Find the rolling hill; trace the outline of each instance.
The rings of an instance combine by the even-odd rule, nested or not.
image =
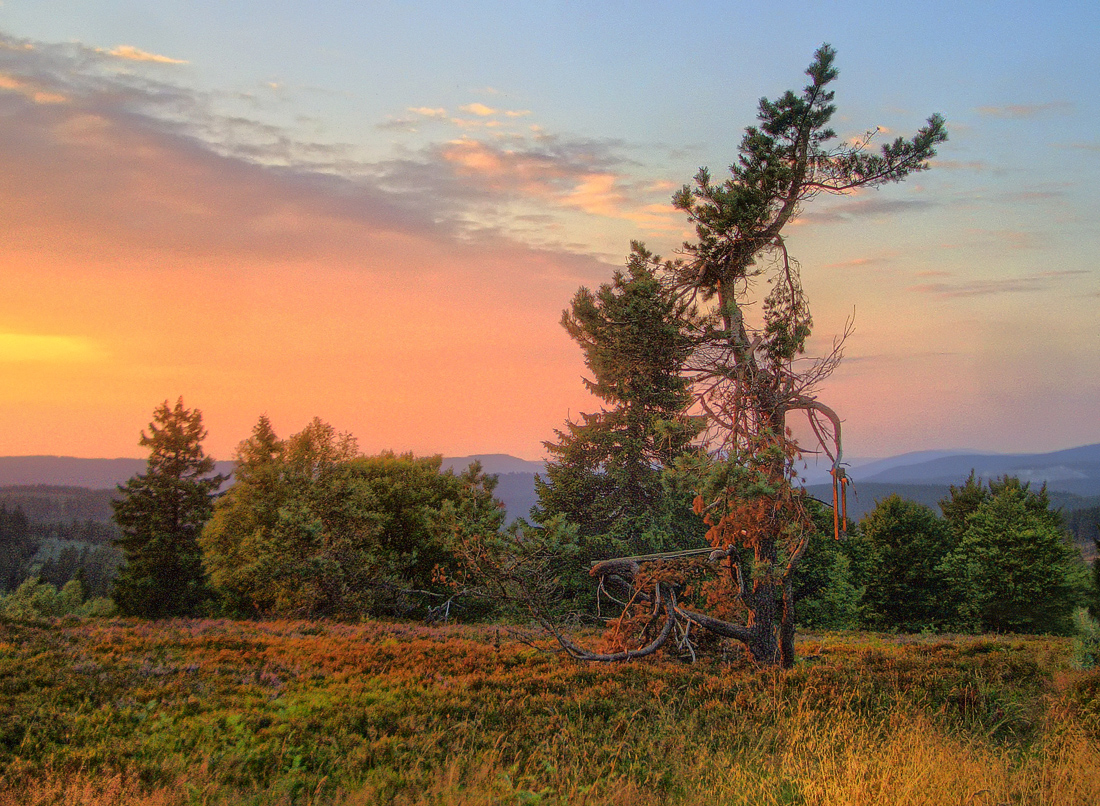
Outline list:
[[[995,454],[966,451],[922,451],[878,460],[853,460],[849,473],[854,482],[849,499],[849,515],[857,519],[874,507],[876,501],[894,493],[933,507],[948,494],[948,486],[962,484],[972,470],[985,479],[1011,474],[1037,486],[1046,482],[1053,504],[1067,512],[1100,505],[1100,443],[1043,454]],[[71,501],[76,493],[47,493],[25,489],[32,485],[109,490],[145,468],[144,459],[88,459],[52,456],[28,456],[24,457],[0,457],[0,488],[22,487],[19,497]],[[509,520],[528,517],[531,506],[535,503],[534,476],[545,468],[543,462],[525,460],[503,454],[483,454],[444,458],[442,467],[459,472],[475,460],[481,463],[483,471],[498,475],[497,497],[505,503]],[[827,470],[819,463],[806,468],[807,490],[824,501],[831,501]],[[218,462],[218,472],[231,473],[234,465],[230,462]],[[11,501],[17,494],[8,489],[0,498]],[[101,511],[105,502],[96,501]]]

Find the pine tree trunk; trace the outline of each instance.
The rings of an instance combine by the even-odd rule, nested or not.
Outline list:
[[[752,659],[757,665],[766,667],[778,665],[780,658],[777,625],[777,612],[774,583],[758,581],[754,582],[754,608],[751,614],[749,625],[752,637],[747,646]]]

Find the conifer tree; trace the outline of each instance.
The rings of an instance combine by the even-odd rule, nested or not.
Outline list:
[[[146,471],[118,487],[121,497],[113,503],[114,519],[122,534],[115,543],[122,549],[125,562],[114,583],[113,596],[121,614],[152,618],[196,615],[207,595],[198,537],[212,510],[214,493],[228,477],[213,474],[215,461],[206,455],[201,443],[207,435],[199,409],[185,409],[181,396],[171,408],[167,401],[156,409],[148,433],[142,431],[139,445],[151,449]]]
[[[948,589],[938,567],[957,543],[949,525],[930,508],[894,494],[880,501],[861,521],[861,531],[871,550],[874,572],[867,577],[865,599],[868,625],[878,629],[918,632],[926,628],[941,627],[952,615],[948,606]]]
[[[758,125],[747,127],[728,179],[716,183],[704,167],[672,200],[695,227],[696,239],[683,245],[684,258],[667,267],[679,290],[709,304],[710,322],[696,343],[693,360],[696,399],[708,418],[707,439],[713,455],[723,459],[701,467],[696,508],[711,528],[708,534],[718,556],[726,556],[732,582],[722,598],[743,604],[747,615],[735,621],[673,606],[672,613],[717,634],[742,642],[755,663],[788,667],[794,663],[794,575],[814,529],[802,493],[791,483],[800,448],[788,429],[787,415],[797,411],[808,415],[820,448],[840,467],[840,416],[817,398],[818,388],[842,359],[843,336],[835,340],[833,349],[814,361],[803,356],[812,326],[809,304],[800,282],[799,265],[789,251],[784,230],[810,200],[821,194],[844,194],[900,181],[927,168],[938,144],[946,140],[945,120],[937,113],[911,138],[898,137],[876,151],[868,148],[878,129],[857,140],[834,144],[837,134],[829,125],[836,111],[831,83],[837,78],[834,49],[824,44],[805,73],[810,79],[800,94],[790,90],[774,100],[764,98],[759,102]],[[740,560],[742,549],[752,553],[751,564]]]
[[[532,612],[574,658],[612,662],[643,657],[659,650],[674,634],[683,643],[691,625],[743,644],[755,664],[790,667],[795,661],[794,575],[815,528],[802,490],[792,483],[800,450],[788,427],[788,413],[807,413],[819,446],[833,460],[833,473],[841,471],[840,416],[817,398],[820,385],[842,360],[843,335],[817,360],[803,356],[813,325],[797,262],[789,252],[784,231],[808,202],[821,194],[847,194],[900,181],[925,169],[947,135],[944,119],[936,113],[912,138],[897,138],[874,151],[869,147],[877,128],[864,137],[838,143],[830,122],[836,110],[830,85],[837,78],[834,49],[823,44],[806,72],[810,80],[801,91],[759,101],[758,124],[746,129],[728,179],[716,183],[705,168],[671,200],[695,227],[696,239],[683,245],[681,258],[660,265],[660,275],[681,299],[700,305],[703,315],[691,334],[691,348],[683,363],[691,377],[694,402],[705,421],[702,442],[708,453],[692,452],[677,461],[677,473],[698,491],[693,505],[708,528],[709,562],[721,564],[704,585],[684,585],[680,572],[661,575],[630,562],[602,563],[591,570],[602,582],[619,578],[635,586],[626,610],[635,612],[640,630],[614,652],[591,652],[576,645],[531,603]],[[687,589],[706,594],[708,613],[682,604]],[[662,612],[665,622],[654,639],[651,630]]]
[[[1073,609],[1083,603],[1088,574],[1077,548],[1071,544],[1058,513],[1051,510],[1045,485],[1037,492],[1015,477],[1007,476],[989,481],[987,490],[972,476],[964,488],[952,488],[951,498],[943,504],[959,537],[957,548],[942,562],[941,572],[954,591],[960,628],[983,631],[1063,634],[1071,630]]]
[[[263,610],[258,597],[241,593],[263,591],[269,598],[276,590],[273,545],[280,520],[280,510],[290,501],[289,470],[285,461],[286,445],[276,434],[268,417],[261,415],[249,438],[238,445],[235,457],[235,484],[218,501],[199,538],[205,570],[216,593],[234,614],[256,615]]]
[[[643,551],[664,548],[690,530],[701,544],[701,534],[690,513],[691,495],[667,490],[661,472],[689,448],[695,430],[680,416],[691,400],[690,381],[685,375],[685,363],[691,351],[690,329],[694,312],[661,284],[654,272],[661,260],[635,241],[625,272],[616,272],[611,283],[602,285],[596,293],[581,287],[562,317],[562,325],[582,349],[591,375],[583,384],[608,407],[582,416],[579,422],[568,421],[555,442],[544,442],[550,457],[546,472],[535,479],[539,501],[532,511],[533,520],[543,525],[559,515],[577,526],[580,539],[601,538],[608,552]]]

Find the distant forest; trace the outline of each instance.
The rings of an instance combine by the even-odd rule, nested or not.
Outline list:
[[[26,578],[37,577],[59,589],[68,581],[79,578],[88,597],[110,596],[110,585],[121,562],[121,553],[112,543],[120,534],[112,519],[111,501],[117,494],[116,490],[43,485],[0,486],[0,594],[11,592]],[[1051,490],[1049,494],[1053,508],[1061,511],[1065,527],[1087,560],[1094,559],[1100,535],[1100,500]],[[892,493],[938,510],[938,503],[949,495],[947,485],[859,483],[849,497],[848,514],[856,522]],[[498,475],[497,497],[506,505],[509,519],[526,518],[536,499],[533,473],[504,473]],[[827,501],[831,489],[825,485],[809,486],[810,494]]]
[[[0,488],[0,594],[15,590],[24,579],[37,577],[59,589],[74,578],[81,581],[86,597],[109,596],[111,585],[122,559],[121,551],[112,544],[120,533],[112,520],[111,501],[116,491],[38,485]]]
[[[857,522],[874,509],[877,503],[895,494],[903,498],[929,507],[938,512],[940,502],[949,497],[949,485],[936,485],[870,482],[858,482],[849,490],[847,506],[848,516]],[[1088,560],[1096,555],[1096,540],[1100,539],[1100,496],[1084,497],[1056,490],[1048,490],[1051,508],[1061,513],[1064,525]],[[811,485],[806,488],[811,496],[828,504],[832,488],[828,485]],[[1037,491],[1040,485],[1032,485]]]

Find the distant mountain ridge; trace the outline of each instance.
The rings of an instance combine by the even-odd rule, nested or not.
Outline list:
[[[106,522],[110,520],[109,495],[101,501],[96,497],[98,508],[95,513],[90,514],[81,509],[87,496],[79,496],[80,490],[111,491],[132,477],[145,471],[147,460],[133,458],[95,459],[55,456],[21,456],[17,457],[0,457],[0,489],[0,502],[12,507],[19,506],[44,520],[46,510],[60,517],[88,517]],[[476,461],[481,463],[483,472],[498,476],[497,496],[506,506],[508,520],[528,517],[530,508],[537,500],[534,490],[534,475],[545,471],[545,463],[520,459],[506,454],[483,454],[443,459],[442,468],[459,473]],[[235,466],[234,462],[223,461],[216,464],[216,472],[231,475]],[[81,488],[70,491],[62,488]]]
[[[110,489],[145,471],[147,464],[145,459],[127,458],[105,459],[42,455],[30,456],[0,457],[0,487],[41,485],[98,489]],[[487,454],[443,459],[443,468],[460,472],[475,461],[480,461],[484,472],[493,474],[534,473],[543,472],[545,463],[525,460],[503,454]],[[216,462],[216,472],[229,475],[233,472],[236,463],[229,461]]]
[[[545,462],[525,460],[505,454],[485,454],[460,457],[444,458],[442,466],[444,470],[449,469],[459,473],[475,461],[480,462],[483,472],[493,474],[533,474],[545,472]]]
[[[147,464],[146,460],[129,458],[103,459],[56,456],[23,456],[19,457],[0,457],[0,486],[21,486],[40,485],[110,489],[145,471]],[[230,474],[235,466],[233,462],[216,462],[216,472]]]
[[[1010,474],[1037,487],[1046,482],[1050,492],[1069,494],[1061,503],[1070,511],[1088,503],[1074,501],[1074,496],[1090,499],[1100,496],[1100,443],[1041,454],[997,454],[958,450],[920,451],[883,459],[854,459],[848,471],[856,486],[850,500],[853,517],[874,506],[874,501],[893,492],[933,505],[946,495],[948,485],[961,485],[972,470],[985,480]],[[111,489],[144,470],[147,462],[141,459],[91,459],[51,456],[28,456],[20,457],[0,457],[0,487],[40,485]],[[460,472],[477,460],[484,472],[499,476],[497,496],[506,504],[509,520],[528,517],[531,505],[535,504],[534,475],[545,471],[545,462],[524,460],[505,454],[480,454],[443,458],[443,468]],[[819,462],[803,472],[810,492],[828,501],[831,495],[827,487],[817,486],[828,481],[827,469]],[[233,462],[218,462],[217,472],[232,473]]]
[[[939,503],[950,496],[950,484],[931,484],[889,483],[857,480],[847,489],[847,515],[853,520],[858,520],[875,508],[878,502],[893,495],[928,506],[937,513],[941,513]],[[1100,506],[1100,495],[1088,497],[1047,488],[1052,509],[1067,513],[1088,508]],[[832,486],[819,484],[806,486],[806,492],[820,501],[831,505]],[[962,483],[957,481],[955,487]]]
[[[1038,486],[1046,483],[1049,490],[1065,492],[1084,497],[1100,496],[1100,443],[1041,454],[1004,454],[952,453],[912,463],[898,464],[897,460],[904,457],[869,463],[853,470],[852,475],[858,481],[886,484],[957,485],[963,482],[972,470],[981,478],[988,479],[1009,475]]]

